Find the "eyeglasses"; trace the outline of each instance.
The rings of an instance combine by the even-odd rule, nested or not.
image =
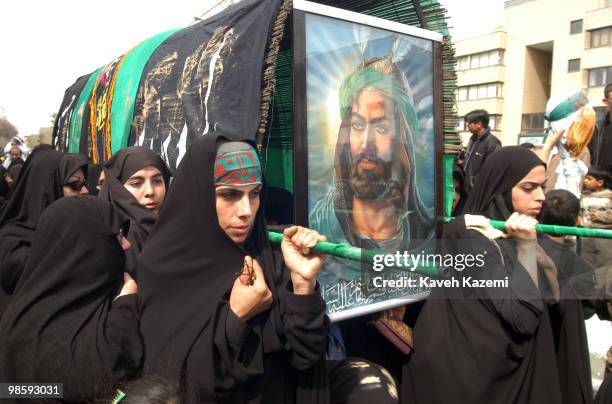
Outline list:
[[[80,192],[82,188],[86,185],[86,181],[78,179],[74,180],[71,180],[64,183],[64,186],[66,186],[70,187],[73,191]]]

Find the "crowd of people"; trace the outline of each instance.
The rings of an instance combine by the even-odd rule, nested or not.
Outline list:
[[[375,331],[369,321],[349,320],[330,325],[316,277],[326,258],[311,249],[326,236],[305,227],[286,225],[280,247],[270,246],[264,214],[267,192],[259,156],[251,140],[229,141],[223,133],[213,132],[192,142],[173,177],[165,162],[148,148],[134,146],[122,149],[102,164],[90,164],[84,156],[60,152],[45,144],[25,155],[16,143],[9,147],[10,161],[0,181],[0,383],[62,383],[64,403],[189,403],[212,402],[245,403],[592,403],[593,395],[584,319],[594,315],[611,320],[610,240],[543,236],[535,232],[536,223],[612,229],[612,196],[609,160],[612,156],[610,111],[599,125],[590,147],[592,164],[584,177],[581,199],[566,190],[545,189],[550,153],[563,134],[550,134],[542,151],[520,146],[503,147],[489,129],[487,112],[479,109],[466,117],[472,137],[453,171],[455,190],[453,220],[444,228],[442,249],[451,254],[487,251],[486,271],[471,273],[440,267],[441,278],[510,279],[507,288],[435,287],[426,301],[387,311],[386,324],[399,324],[411,346],[405,351]],[[611,363],[595,400],[599,403],[611,402]],[[482,222],[480,217],[507,221],[505,234]],[[612,85],[606,86],[605,101],[612,111]],[[342,354],[334,351],[340,342]]]

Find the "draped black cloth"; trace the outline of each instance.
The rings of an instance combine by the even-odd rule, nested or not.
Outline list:
[[[113,300],[118,295],[123,283],[123,267],[125,256],[116,236],[121,224],[117,214],[109,203],[93,196],[80,196],[61,199],[47,208],[40,219],[32,244],[30,258],[20,279],[11,301],[0,321],[0,381],[15,383],[63,383],[63,402],[70,403],[90,402],[114,381],[132,376],[139,366],[142,358],[142,342],[139,334],[136,295],[126,295]]]
[[[8,184],[5,180],[5,176],[7,172],[7,169],[0,165],[0,199],[3,199],[7,197],[9,189],[9,185]]]
[[[180,381],[188,402],[272,403],[321,402],[326,395],[322,388],[325,382],[322,358],[328,327],[328,319],[324,312],[324,303],[318,291],[310,295],[293,295],[288,272],[280,254],[272,250],[267,237],[262,205],[258,209],[253,230],[243,248],[232,241],[218,225],[213,178],[214,165],[217,147],[224,139],[218,132],[200,138],[192,144],[181,162],[155,228],[139,258],[138,264],[141,320],[146,355],[144,374],[156,374],[175,382]],[[263,268],[267,285],[274,297],[270,310],[252,318],[244,325],[229,308],[229,294],[246,254],[253,256]]]
[[[561,300],[551,308],[550,312],[563,399],[565,404],[591,403],[593,399],[590,359],[584,312],[581,299],[592,299],[596,294],[596,285],[594,271],[582,258],[572,251],[573,245],[569,240],[557,242],[544,235],[540,239],[540,244],[554,262],[558,270],[558,277],[561,290]]]
[[[130,222],[127,238],[131,244],[131,248],[127,252],[126,266],[131,275],[136,279],[136,258],[142,250],[151,230],[157,219],[157,215],[139,203],[129,191],[123,185],[133,174],[149,166],[156,167],[162,173],[167,190],[169,188],[170,172],[164,161],[154,152],[147,148],[139,146],[133,146],[118,151],[109,161],[104,164],[105,180],[99,196],[104,199],[114,204],[120,214]]]
[[[59,152],[51,149],[47,146],[40,146],[35,148],[23,166],[19,179],[14,186],[9,200],[0,219],[0,284],[5,293],[12,294],[27,260],[29,251],[36,225],[42,213],[48,205],[63,196],[62,186],[79,168],[87,175],[87,162],[83,156]]]
[[[414,326],[414,351],[409,363],[403,370],[401,399],[403,403],[562,403],[553,334],[546,302],[542,298],[542,294],[519,261],[514,241],[490,240],[475,230],[467,230],[464,215],[446,225],[444,230],[445,253],[458,254],[486,254],[486,266],[461,272],[448,268],[446,273],[451,273],[460,280],[462,276],[471,276],[476,279],[500,279],[509,276],[509,288],[478,288],[466,286],[454,288],[434,288]],[[511,189],[533,168],[543,163],[531,151],[517,147],[506,147],[495,152],[485,163],[464,209],[465,213],[485,215],[490,218],[507,218],[513,210],[511,202]],[[539,287],[545,287],[542,279]]]
[[[0,165],[0,217],[1,217],[5,207],[7,203],[7,201],[9,190],[9,185],[5,180],[5,176],[7,173],[6,167],[5,169],[4,166]]]

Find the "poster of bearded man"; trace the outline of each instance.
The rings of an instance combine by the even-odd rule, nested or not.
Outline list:
[[[407,252],[428,254],[434,250],[436,206],[441,174],[436,157],[441,144],[435,108],[435,49],[442,37],[437,33],[348,12],[330,8],[315,6],[294,17],[294,30],[304,29],[305,117],[305,137],[306,166],[302,170],[296,160],[296,185],[306,185],[308,219],[307,225],[325,235],[331,242],[348,244],[370,250],[375,249],[391,254]],[[429,290],[419,287],[380,287],[380,279],[418,278],[419,274],[395,268],[386,268],[381,272],[374,271],[371,265],[329,256],[318,278],[330,317],[337,320],[387,308],[425,297]],[[299,125],[296,129],[296,139],[301,139]],[[296,212],[299,221],[300,208],[298,202]],[[300,189],[296,188],[296,195],[303,195]],[[299,62],[294,68],[300,70]]]

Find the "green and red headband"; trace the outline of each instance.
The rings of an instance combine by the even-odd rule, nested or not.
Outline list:
[[[244,186],[263,183],[262,178],[262,174],[260,162],[256,152],[253,148],[230,151],[223,153],[220,149],[215,161],[214,178],[214,185]]]

